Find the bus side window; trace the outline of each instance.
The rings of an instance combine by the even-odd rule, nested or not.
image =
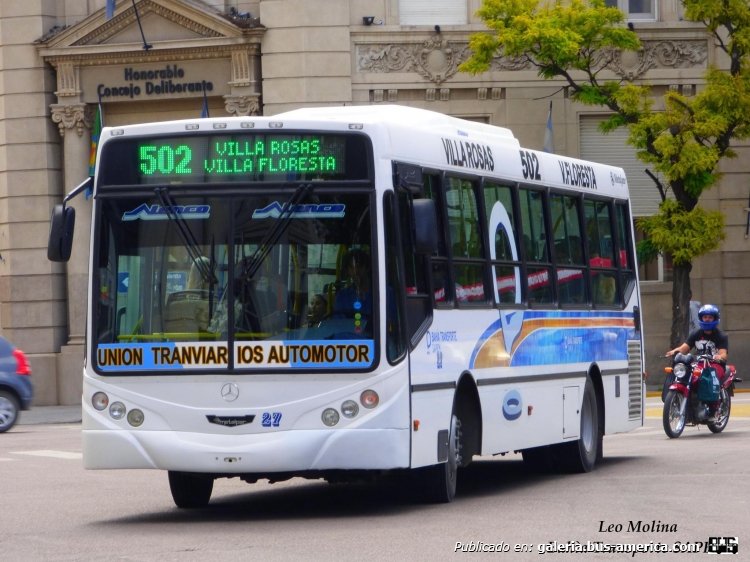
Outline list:
[[[636,289],[635,263],[635,258],[632,251],[631,229],[631,224],[627,205],[623,204],[616,204],[617,247],[618,265],[620,269],[620,282],[623,299],[623,302],[628,302],[631,292]]]
[[[387,239],[388,244],[397,244],[404,257],[403,284],[405,288],[405,299],[406,303],[405,318],[408,338],[413,346],[427,327],[432,317],[432,299],[430,298],[427,265],[428,257],[414,251],[415,247],[411,219],[411,196],[408,192],[400,190],[397,194],[398,216],[393,220],[398,220],[401,239],[397,241],[393,239],[393,234],[388,234]],[[388,358],[393,361],[401,354],[400,335],[394,332],[388,335]],[[387,270],[389,278],[393,283],[399,276],[394,261],[388,260],[389,266]],[[388,323],[394,312],[398,312],[398,307],[393,308],[387,303],[389,310],[386,314]],[[402,320],[400,315],[388,329],[398,329]],[[398,294],[394,292],[392,297],[398,301]]]
[[[452,271],[455,281],[456,301],[460,304],[485,304],[487,300],[485,285],[485,269],[487,265],[484,259],[484,245],[482,239],[482,228],[480,224],[479,209],[474,183],[466,179],[447,176],[445,183],[445,197],[452,252]]]
[[[586,234],[589,256],[589,273],[592,290],[592,301],[595,306],[611,307],[621,304],[622,300],[618,290],[617,267],[613,245],[611,207],[607,202],[587,200],[584,203],[584,215],[586,227]]]
[[[550,304],[554,302],[552,272],[547,250],[547,236],[545,223],[544,202],[543,192],[522,188],[519,192],[521,214],[524,243],[527,247],[526,259],[527,265],[526,277],[527,295],[528,303],[532,305]]]
[[[583,260],[582,241],[582,236],[579,212],[580,197],[556,194],[552,194],[549,198],[556,264],[558,301],[561,306],[570,305],[578,305],[588,302],[585,272]]]
[[[450,272],[448,266],[448,256],[446,246],[443,204],[439,189],[440,178],[435,175],[424,174],[423,178],[425,197],[432,199],[435,203],[437,210],[438,233],[437,231],[438,248],[437,253],[430,258],[430,271],[434,301],[437,306],[443,306],[450,305],[453,300],[453,292],[451,288]]]
[[[492,282],[494,287],[496,303],[501,304],[520,304],[522,299],[522,293],[520,285],[520,255],[517,243],[519,235],[513,202],[512,190],[510,186],[496,184],[489,182],[484,182],[483,193],[488,226],[492,275]]]

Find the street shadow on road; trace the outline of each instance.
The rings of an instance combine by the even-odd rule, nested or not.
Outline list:
[[[511,492],[517,492],[527,487],[540,486],[548,484],[564,483],[567,479],[586,476],[582,474],[565,473],[553,470],[538,470],[530,469],[519,456],[508,459],[482,459],[475,461],[460,473],[458,495],[465,498],[472,497],[500,495]],[[595,472],[604,473],[618,465],[634,461],[637,457],[605,457],[596,467]]]
[[[310,519],[372,517],[390,517],[416,510],[445,509],[442,505],[425,503],[414,493],[412,481],[404,477],[384,479],[373,483],[329,484],[321,480],[307,481],[296,479],[292,485],[283,484],[276,488],[263,487],[259,489],[247,484],[247,492],[223,493],[213,498],[206,508],[182,510],[169,506],[162,511],[145,513],[97,522],[96,525],[124,524],[133,525],[173,523],[214,523],[218,521],[286,521]],[[455,502],[470,501],[476,498],[523,492],[524,488],[561,482],[578,475],[531,471],[517,454],[510,458],[480,458],[459,472],[458,487]],[[608,467],[634,460],[633,457],[607,458],[597,470],[606,472]]]
[[[362,484],[329,484],[324,481],[300,481],[291,486],[257,489],[251,484],[247,484],[247,491],[213,498],[206,508],[183,510],[165,505],[164,511],[141,514],[97,522],[96,524],[106,526],[113,523],[138,525],[152,523],[214,523],[218,521],[267,521],[271,520],[288,521],[314,518],[365,517],[397,515],[421,506],[406,499],[397,488],[389,487],[384,483]]]

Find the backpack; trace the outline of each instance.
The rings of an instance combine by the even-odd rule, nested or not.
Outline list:
[[[711,367],[706,367],[703,370],[699,380],[698,393],[699,400],[706,402],[712,402],[720,400],[720,384],[715,369]]]

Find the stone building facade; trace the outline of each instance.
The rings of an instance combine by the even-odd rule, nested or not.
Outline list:
[[[90,202],[82,197],[73,200],[77,221],[72,260],[66,264],[50,263],[45,257],[51,207],[88,176],[90,137],[96,107],[101,106],[105,125],[199,117],[205,102],[211,115],[270,115],[301,106],[393,103],[425,108],[511,128],[524,146],[541,149],[551,99],[555,152],[627,166],[634,191],[635,215],[653,213],[659,197],[621,135],[601,136],[595,126],[605,113],[570,102],[563,84],[540,80],[534,69],[521,61],[497,59],[489,72],[475,77],[458,71],[458,65],[469,55],[468,37],[484,27],[474,15],[481,0],[136,0],[118,0],[111,18],[105,11],[105,0],[4,0],[0,5],[0,314],[1,332],[28,353],[34,373],[37,405],[79,403],[86,308]],[[723,164],[723,181],[706,195],[702,204],[725,212],[728,236],[720,249],[697,261],[693,271],[694,299],[719,305],[723,310],[722,325],[731,335],[733,361],[743,365],[750,356],[750,300],[747,289],[750,270],[747,209],[749,191],[746,147],[737,147],[741,157]],[[698,90],[707,65],[725,63],[701,25],[682,21],[679,0],[636,3],[647,7],[646,13],[630,14],[645,50],[619,58],[612,75],[649,82],[657,94],[674,87],[689,95]],[[671,290],[668,262],[642,268],[648,368],[657,380],[663,363],[656,357],[668,347]]]

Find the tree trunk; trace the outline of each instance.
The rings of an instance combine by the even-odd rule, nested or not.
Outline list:
[[[672,348],[677,346],[684,342],[687,338],[689,328],[690,314],[690,303],[692,295],[691,288],[690,275],[692,268],[692,263],[688,262],[679,265],[675,264],[673,268],[672,311],[672,322],[670,338],[670,344]]]

